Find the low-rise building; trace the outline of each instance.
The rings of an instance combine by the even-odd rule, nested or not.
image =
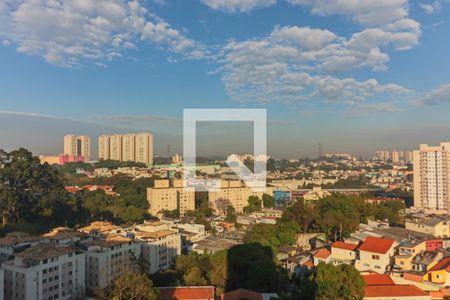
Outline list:
[[[176,180],[172,181],[166,180],[156,180],[153,188],[147,188],[147,199],[149,203],[149,213],[154,216],[160,215],[163,211],[169,211],[178,210],[182,216],[186,212],[195,210],[195,190],[183,187],[183,180]]]
[[[81,242],[87,239],[88,235],[87,234],[70,228],[64,227],[58,227],[51,230],[51,231],[47,233],[42,235],[43,240],[44,242],[60,244],[61,245],[66,245],[66,246],[76,242]]]
[[[436,264],[429,270],[428,271],[423,278],[425,280],[433,283],[442,285],[443,286],[450,286],[450,257],[446,257],[441,260]]]
[[[133,229],[132,233],[140,243],[141,249],[141,257],[143,262],[142,266],[147,274],[152,274],[160,270],[166,269],[172,265],[176,256],[181,254],[181,235],[179,230],[172,228],[169,223],[165,223],[160,221],[154,222],[145,222],[144,224],[135,226]]]
[[[359,256],[356,260],[355,264],[355,268],[360,271],[370,271],[381,274],[388,270],[389,266],[393,263],[394,253],[397,242],[393,240],[389,239],[372,237],[367,237],[360,247],[358,248]]]
[[[115,277],[125,272],[131,272],[137,269],[137,261],[140,255],[141,248],[139,243],[137,243],[130,239],[119,235],[111,235],[104,238],[101,238],[86,242],[85,245],[87,249],[86,254],[86,287],[90,289],[103,288],[107,286]]]
[[[439,238],[443,238],[450,237],[450,226],[449,221],[438,218],[426,218],[424,219],[409,219],[405,221],[405,228],[409,230],[426,234],[432,235]]]
[[[336,265],[343,264],[353,264],[355,260],[357,255],[356,251],[359,245],[360,244],[352,243],[348,243],[339,241],[334,243],[331,246],[331,254],[328,259],[329,259],[330,263],[332,263]]]
[[[83,298],[85,289],[85,254],[75,252],[74,248],[51,244],[46,243],[44,244],[39,244],[16,254],[13,260],[6,261],[1,265],[4,272],[4,293],[5,299],[18,300],[39,299],[71,299],[79,297]]]

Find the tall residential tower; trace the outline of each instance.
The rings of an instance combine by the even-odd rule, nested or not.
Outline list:
[[[438,146],[429,146],[425,144],[421,144],[419,150],[413,152],[414,182],[414,206],[416,207],[438,212],[450,212],[450,142],[443,142]]]
[[[64,138],[64,155],[66,155],[76,157],[80,157],[80,156],[84,157],[84,161],[89,161],[91,156],[90,151],[90,137],[84,135],[80,136],[70,135],[65,135]]]

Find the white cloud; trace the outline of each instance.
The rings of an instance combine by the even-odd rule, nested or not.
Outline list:
[[[202,0],[203,3],[212,9],[224,11],[233,13],[238,12],[248,12],[255,8],[261,7],[265,7],[270,6],[276,3],[276,0]]]
[[[419,3],[420,6],[425,13],[430,15],[436,12],[437,12],[441,11],[442,7],[442,3],[439,1],[434,1],[434,2],[429,4],[425,3]]]
[[[312,13],[318,15],[341,15],[348,16],[352,21],[364,26],[370,27],[375,26],[380,26],[408,17],[408,0],[364,0],[360,1],[354,0],[286,0],[292,4],[310,7]]]
[[[363,44],[363,39],[355,35],[348,39],[336,35],[328,30],[314,29],[307,27],[277,27],[265,38],[248,40],[240,42],[231,41],[223,48],[218,62],[222,65],[217,72],[221,72],[226,91],[232,98],[238,101],[255,101],[259,102],[282,101],[303,101],[314,98],[329,102],[336,102],[352,104],[360,103],[377,94],[406,94],[408,90],[400,86],[392,84],[382,85],[374,79],[359,81],[350,77],[330,75],[323,75],[329,73],[337,73],[367,67],[376,70],[386,69],[386,63],[390,60],[388,55],[380,50],[391,46],[395,49],[404,49],[407,42],[390,35],[404,27],[397,24],[385,32],[381,29],[384,39],[372,38],[368,46]]]
[[[431,91],[429,92],[419,99],[419,104],[428,105],[435,105],[443,103],[450,103],[450,83],[446,83],[448,84],[443,84],[437,87]]]
[[[432,14],[434,12],[434,8],[433,5],[427,4],[422,4],[421,2],[420,6],[426,14]]]
[[[77,66],[88,61],[102,64],[106,61],[119,57],[128,49],[134,49],[139,41],[148,41],[167,48],[171,51],[191,56],[191,52],[198,56],[196,44],[162,20],[152,15],[136,0],[6,0],[3,4],[3,10],[0,10],[0,36],[16,45],[19,52],[44,57],[47,62],[57,65],[68,66]]]

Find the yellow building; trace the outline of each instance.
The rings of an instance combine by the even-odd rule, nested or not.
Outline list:
[[[193,189],[183,188],[183,180],[175,180],[171,182],[168,180],[155,180],[154,187],[147,189],[147,199],[149,203],[149,213],[155,216],[165,210],[171,211],[177,209],[179,210],[181,215],[190,210],[195,210],[195,192]]]
[[[224,208],[231,206],[235,209],[237,213],[242,213],[245,206],[248,206],[248,198],[251,196],[256,196],[262,198],[264,192],[257,192],[250,188],[243,185],[240,180],[221,180],[221,188],[217,190],[208,192],[209,205],[216,213],[221,214],[225,213]]]
[[[405,221],[405,228],[409,230],[426,234],[441,238],[450,237],[450,226],[448,221],[437,218],[430,218],[426,219],[414,220],[410,219]]]
[[[444,286],[450,286],[450,257],[446,257],[440,261],[426,273],[423,279],[430,282],[438,284],[442,284]]]
[[[416,254],[420,253],[426,250],[426,246],[425,242],[415,243],[406,242],[398,247],[399,254],[395,256],[394,261],[395,265],[398,269],[405,270],[412,270],[412,260]]]

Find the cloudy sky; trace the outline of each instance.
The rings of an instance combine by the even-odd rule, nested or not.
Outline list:
[[[62,151],[62,135],[68,133],[97,135],[103,133],[150,130],[155,133],[156,152],[165,156],[169,144],[173,153],[182,151],[182,114],[184,108],[268,108],[268,153],[277,157],[315,156],[319,142],[326,151],[350,152],[367,156],[376,149],[414,149],[420,143],[433,143],[450,139],[450,0],[420,1],[395,0],[170,0],[0,0],[0,148],[28,147],[37,153],[55,154]],[[211,155],[251,151],[251,130],[248,124],[230,124],[230,126],[206,126],[199,140],[203,155]]]

